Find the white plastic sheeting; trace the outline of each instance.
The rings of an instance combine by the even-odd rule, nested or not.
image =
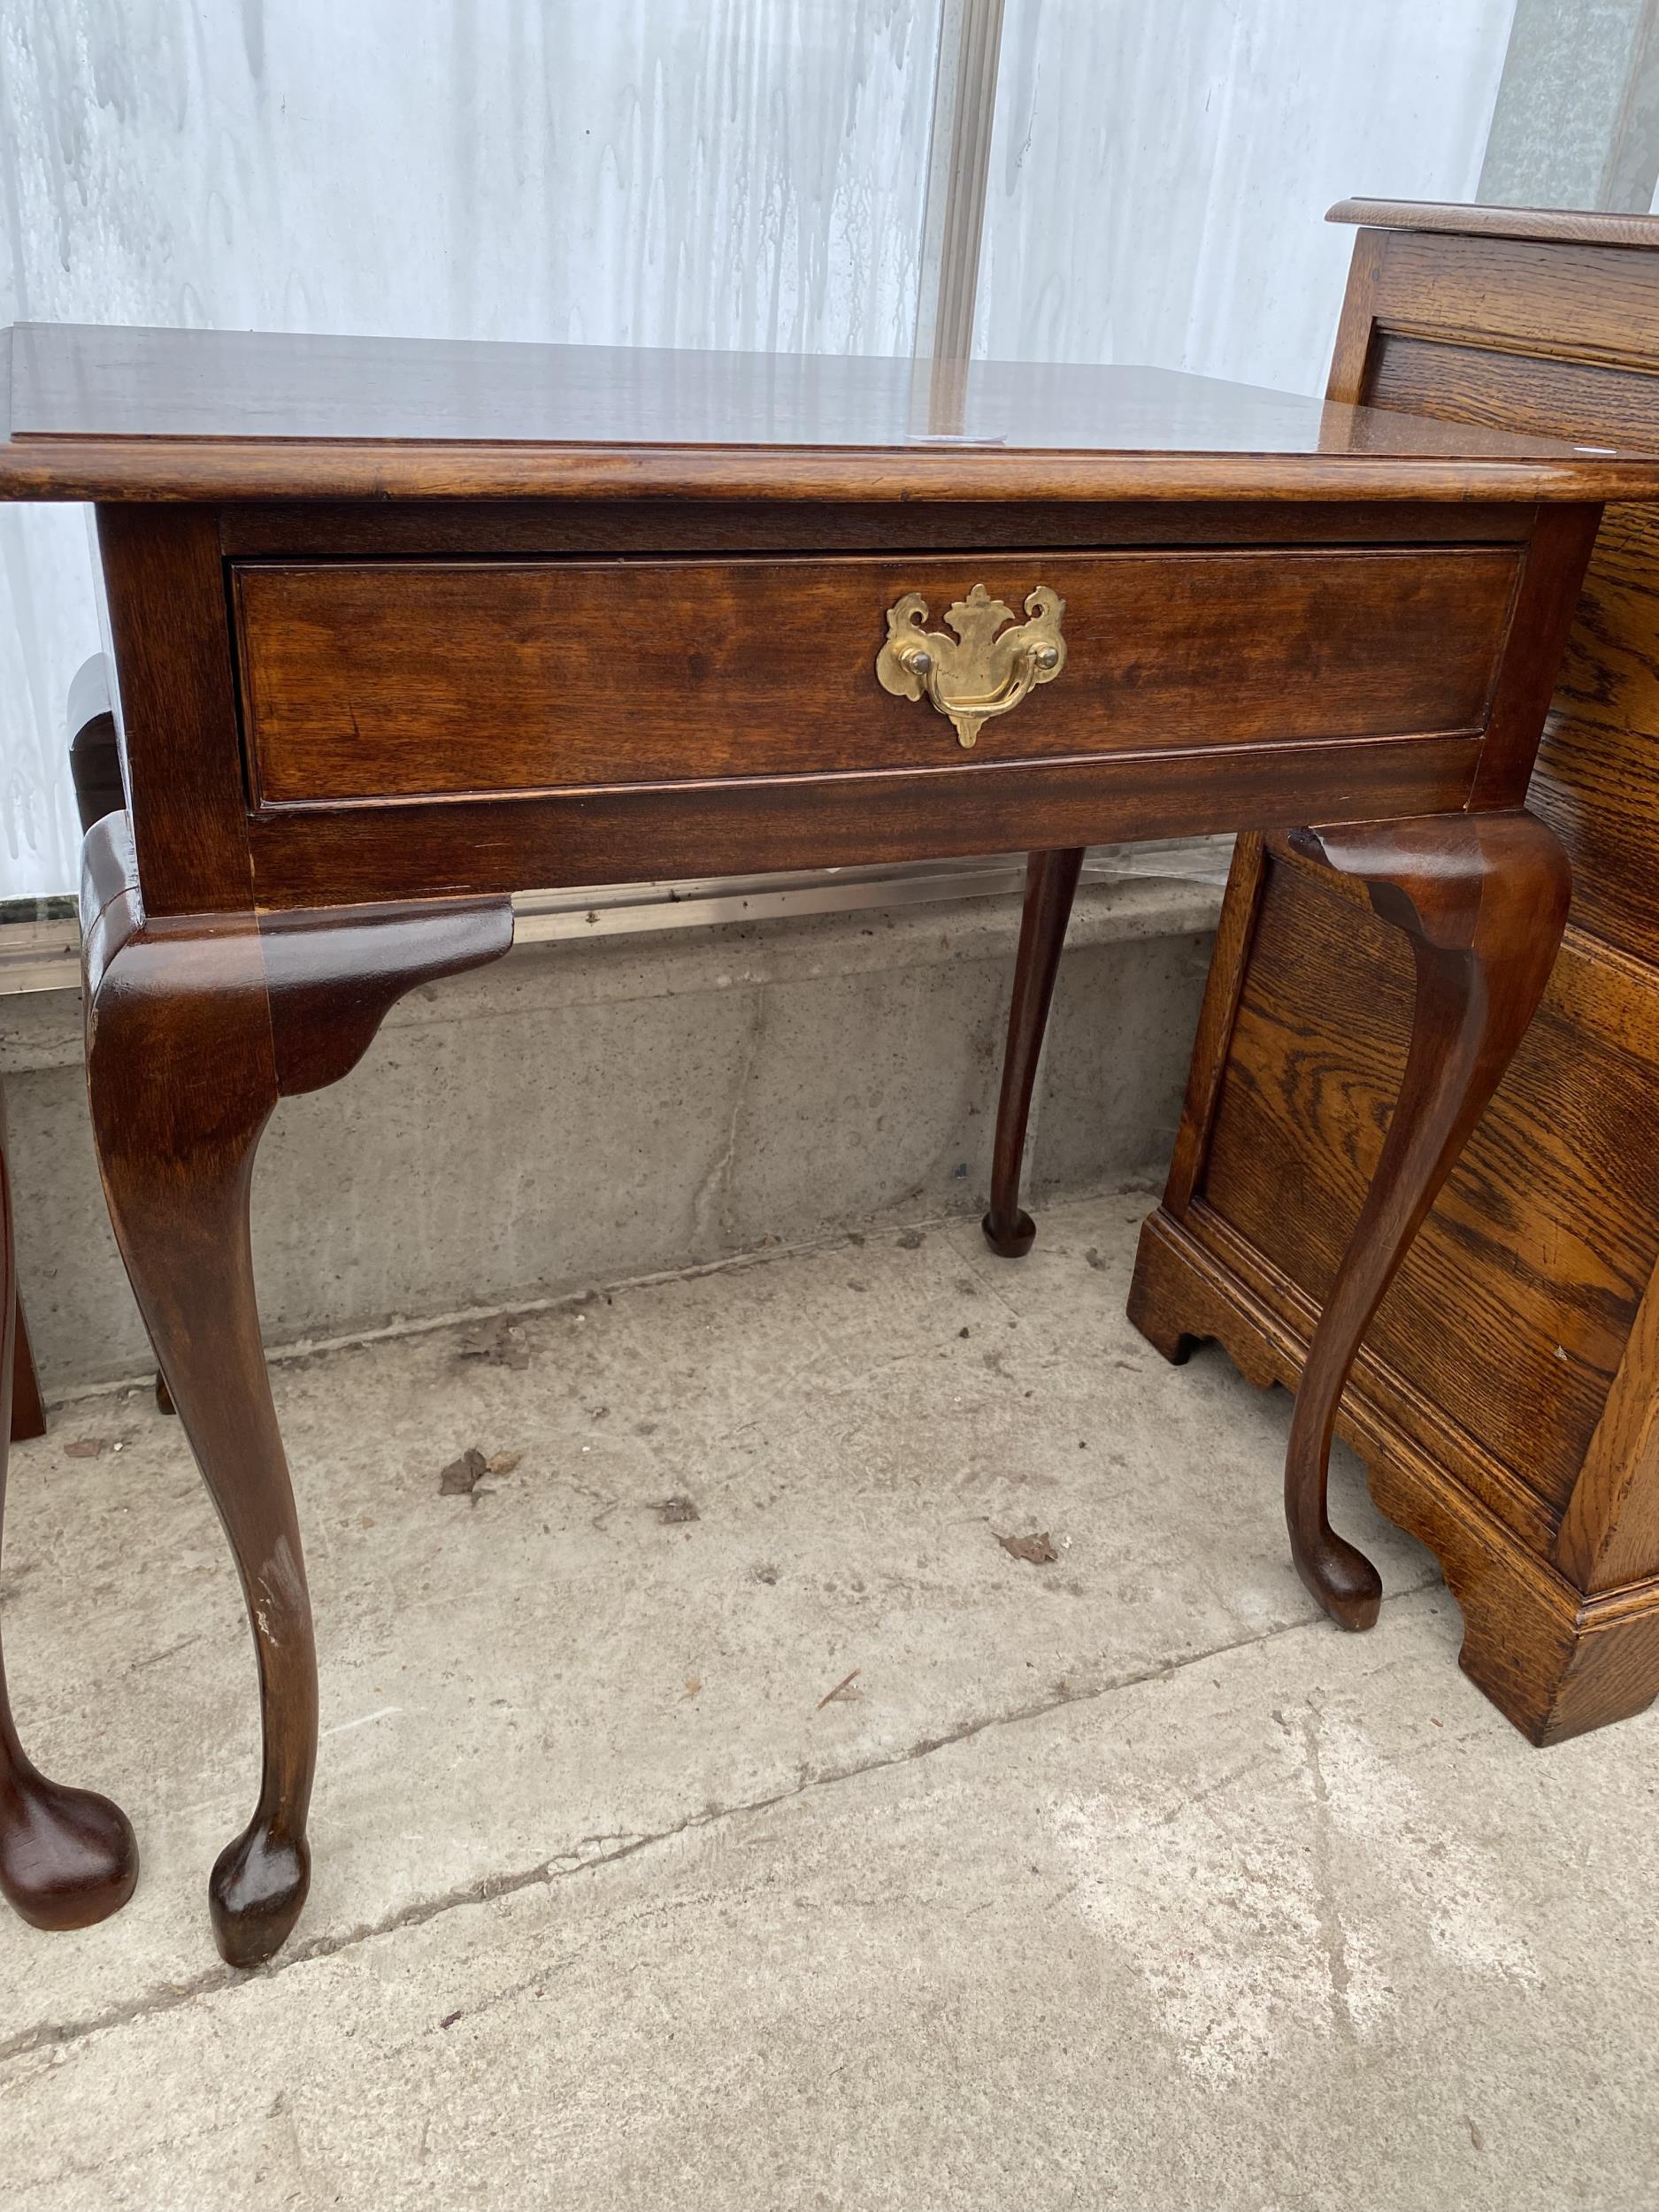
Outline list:
[[[1474,198],[1509,33],[1515,0],[1393,0],[1384,8],[1330,0],[1008,0],[987,200],[976,349],[993,357],[1148,363],[1301,392],[1322,389],[1353,236],[1322,221],[1326,207],[1345,196],[1461,200]]]

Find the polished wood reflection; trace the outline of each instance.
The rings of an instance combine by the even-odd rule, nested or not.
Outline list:
[[[0,495],[21,497],[536,495],[949,498],[1306,497],[1337,491],[1354,497],[1594,498],[1659,493],[1659,462],[1581,452],[1561,440],[1401,415],[1145,366],[973,362],[967,367],[960,433],[936,436],[926,409],[926,379],[908,360],[34,324],[10,332],[10,434],[0,438]]]

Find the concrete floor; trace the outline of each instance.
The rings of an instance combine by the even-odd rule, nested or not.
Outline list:
[[[1134,2209],[1650,2208],[1659,2118],[1659,1717],[1536,1754],[1455,1671],[1458,1619],[1427,1555],[1374,1516],[1351,1460],[1336,1470],[1336,1516],[1382,1564],[1390,1597],[1371,1637],[1345,1639],[1317,1618],[1286,1563],[1276,1499],[1288,1401],[1253,1394],[1215,1352],[1168,1370],[1121,1317],[1141,1192],[1048,1209],[1030,1261],[997,1263],[966,1224],[878,1233],[525,1316],[511,1334],[445,1328],[280,1363],[276,1383],[307,1529],[325,1702],[312,1899],[275,1967],[242,1978],[217,1962],[204,1908],[207,1867],[252,1800],[252,1671],[227,1554],[178,1432],[136,1394],[80,1400],[14,1459],[5,1630],[20,1724],[44,1765],[113,1793],[134,1816],[144,1856],[139,1894],[118,1921],[66,1938],[0,1922],[0,2199],[15,2208],[425,2207]],[[440,1494],[440,1471],[467,1447],[521,1458],[479,1498]],[[1030,1564],[997,1541],[1042,1532],[1058,1556]]]

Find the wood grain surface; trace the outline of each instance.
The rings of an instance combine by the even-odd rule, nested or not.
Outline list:
[[[1659,1473],[1652,1409],[1659,1394],[1659,1148],[1653,1137],[1659,1035],[1659,544],[1649,508],[1609,508],[1585,577],[1527,798],[1571,856],[1572,918],[1539,1014],[1373,1321],[1338,1422],[1366,1456],[1379,1503],[1439,1549],[1466,1615],[1465,1666],[1535,1740],[1551,1740],[1639,1709],[1659,1691]],[[1182,1133],[1164,1210],[1145,1240],[1134,1297],[1153,1340],[1171,1351],[1213,1324],[1248,1373],[1294,1379],[1388,1126],[1406,1037],[1411,974],[1404,941],[1283,852],[1230,887]],[[1647,218],[1530,219],[1524,211],[1404,210],[1359,237],[1332,375],[1340,396],[1479,422],[1555,431],[1589,446],[1659,442],[1659,223]],[[1347,214],[1379,225],[1397,211],[1359,206]]]
[[[1034,1240],[1034,1224],[1018,1204],[1025,1140],[1041,1052],[1069,917],[1084,857],[1082,848],[1033,852],[1028,858],[1018,957],[1012,990],[993,1156],[990,1205],[981,1225],[988,1244],[1001,1257],[1022,1257]]]
[[[1483,727],[1520,561],[1507,547],[971,556],[952,558],[503,563],[237,564],[234,572],[244,718],[263,803],[499,792],[933,766],[1313,739],[1471,733]],[[1064,597],[1067,664],[1058,679],[983,728],[970,756],[931,705],[892,697],[872,679],[889,608],[911,591],[926,597],[929,627],[947,628],[947,610],[980,584],[1021,620],[1026,595],[1041,582]]]
[[[1327,212],[1326,219],[1333,223],[1485,238],[1659,249],[1659,218],[1649,214],[1356,198],[1339,201]]]
[[[1569,1012],[1570,969],[1585,957],[1581,941],[1562,955],[1568,974],[1553,988],[1370,1332],[1372,1348],[1455,1414],[1459,1425],[1559,1510],[1594,1427],[1659,1241],[1623,1198],[1650,1110],[1642,1067],[1620,1034]],[[1272,867],[1264,891],[1209,1143],[1202,1185],[1206,1203],[1321,1306],[1379,1153],[1402,1071],[1411,994],[1410,954],[1398,934],[1289,870]],[[1647,1170],[1647,1197],[1659,1201],[1659,1180]]]
[[[926,365],[858,357],[709,353],[101,326],[22,325],[0,337],[0,497],[82,500],[518,497],[1062,501],[1204,497],[1604,500],[1659,492],[1659,457],[1580,454],[1563,440],[1325,403],[1155,368],[972,362],[966,371],[962,434],[941,441],[929,427]]]
[[[1416,968],[1406,1056],[1375,1168],[1322,1304],[1297,1392],[1286,1463],[1286,1509],[1295,1562],[1304,1582],[1340,1626],[1369,1628],[1380,1608],[1381,1581],[1369,1561],[1331,1527],[1326,1512],[1326,1470],[1338,1405],[1360,1342],[1427,1212],[1531,1022],[1555,959],[1570,901],[1570,868],[1558,841],[1537,818],[1522,812],[1468,814],[1413,823],[1296,831],[1288,841],[1348,886],[1363,886],[1375,911],[1405,935]]]
[[[252,1266],[249,1199],[257,1145],[277,1100],[339,1079],[360,1056],[388,1005],[415,986],[499,956],[511,943],[511,908],[506,901],[340,911],[262,922],[251,913],[150,919],[144,913],[126,815],[98,822],[88,835],[83,948],[88,1085],[95,1145],[116,1238],[169,1390],[228,1539],[242,1588],[258,1671],[263,1738],[259,1788],[252,1816],[219,1855],[208,1886],[216,1940],[230,1964],[255,1965],[280,1947],[303,1908],[311,1877],[307,1818],[317,1752],[318,1686],[314,1637],[298,1521],[262,1346]]]
[[[1130,839],[1195,835],[1301,818],[1367,820],[1458,809],[1467,802],[1479,762],[1480,740],[1461,737],[1311,742],[957,765],[964,757],[929,769],[744,779],[534,795],[263,809],[248,824],[257,899],[269,910],[374,899],[434,896],[984,854]]]

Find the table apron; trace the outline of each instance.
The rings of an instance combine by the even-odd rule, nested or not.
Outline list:
[[[865,552],[794,548],[533,550],[546,517],[501,523],[472,506],[426,552],[398,517],[286,518],[283,550],[252,551],[218,508],[100,509],[99,525],[121,703],[127,787],[145,910],[152,915],[273,910],[910,860],[1518,807],[1599,511],[1581,505],[1477,516],[1460,542],[1455,506],[1425,507],[1420,536],[1355,541],[1376,509],[1341,503],[1296,517],[1287,542],[1217,543],[1215,511],[1183,509],[1187,543],[1122,543],[1133,518],[1102,510],[1096,544],[910,544],[913,517],[867,511]],[[932,680],[894,660],[919,644],[931,655]],[[641,512],[638,536],[670,524]]]
[[[1378,820],[1459,810],[1469,802],[1482,749],[1478,735],[1251,746],[872,774],[815,776],[501,797],[263,809],[249,823],[257,902],[275,908],[879,863],[1329,822]]]

